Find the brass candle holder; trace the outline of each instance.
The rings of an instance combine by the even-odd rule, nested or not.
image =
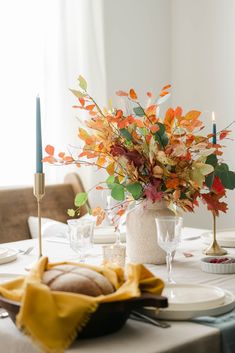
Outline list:
[[[39,250],[39,259],[42,255],[42,242],[41,223],[41,203],[42,199],[45,194],[45,174],[43,173],[35,173],[34,176],[34,196],[35,196],[37,200],[38,212],[38,232]]]
[[[222,256],[228,253],[227,252],[227,251],[221,247],[218,243],[216,239],[216,215],[213,214],[213,239],[211,244],[208,248],[204,250],[204,254],[208,255],[217,256]]]

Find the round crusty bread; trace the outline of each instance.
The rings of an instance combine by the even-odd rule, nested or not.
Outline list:
[[[45,271],[43,275],[42,282],[50,287],[51,290],[59,291],[63,291],[77,293],[92,296],[106,295],[114,292],[114,289],[110,281],[105,277],[99,273],[93,270],[85,268],[75,266],[71,265],[60,265],[56,266],[52,269]]]

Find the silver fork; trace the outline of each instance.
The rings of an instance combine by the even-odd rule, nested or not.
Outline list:
[[[130,318],[134,320],[143,322],[154,325],[155,326],[163,328],[168,328],[172,326],[170,324],[166,322],[160,321],[154,318],[136,311],[132,311]]]
[[[24,249],[18,249],[18,252],[23,255],[27,255],[32,251],[34,247],[32,246],[28,248],[23,250]]]

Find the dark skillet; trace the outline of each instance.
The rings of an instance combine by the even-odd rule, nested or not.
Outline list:
[[[126,322],[132,311],[146,306],[160,308],[164,308],[168,306],[167,298],[162,296],[144,293],[139,297],[130,299],[123,301],[119,301],[104,303],[100,304],[97,310],[91,317],[88,323],[84,329],[79,334],[79,338],[88,338],[101,336],[112,333],[122,328]],[[7,299],[0,296],[0,306],[4,308],[8,313],[14,323],[20,308],[20,303],[13,301]]]

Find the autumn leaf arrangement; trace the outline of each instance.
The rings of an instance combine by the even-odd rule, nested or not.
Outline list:
[[[74,164],[78,167],[85,166],[93,166],[107,171],[107,179],[92,187],[98,190],[110,189],[111,195],[117,201],[116,212],[117,219],[124,214],[128,206],[133,201],[149,201],[153,203],[164,201],[171,210],[175,210],[175,206],[187,212],[193,212],[200,199],[214,215],[218,216],[220,211],[227,212],[227,204],[221,199],[226,196],[226,192],[235,188],[235,174],[222,159],[223,149],[222,140],[228,138],[229,130],[227,128],[217,133],[217,144],[212,143],[213,134],[203,135],[202,131],[204,127],[203,123],[200,119],[201,111],[193,110],[185,113],[181,107],[169,108],[166,112],[164,117],[160,117],[160,105],[170,97],[170,85],[164,86],[157,98],[151,92],[147,92],[148,103],[146,107],[141,104],[136,93],[132,88],[129,92],[119,91],[115,93],[127,101],[133,110],[126,115],[122,109],[112,107],[111,101],[108,108],[101,109],[94,99],[89,94],[86,80],[79,75],[79,90],[71,90],[76,98],[76,103],[73,108],[86,111],[89,117],[84,123],[86,128],[79,128],[78,135],[83,144],[78,148],[75,156],[61,152],[56,156],[54,147],[50,145],[46,146],[47,156],[43,158],[45,162],[62,165]],[[72,217],[79,213],[79,208],[87,202],[89,192],[76,194],[75,203],[76,209],[68,209],[68,214]],[[105,216],[105,210],[98,207],[89,211],[96,217],[100,224]]]

